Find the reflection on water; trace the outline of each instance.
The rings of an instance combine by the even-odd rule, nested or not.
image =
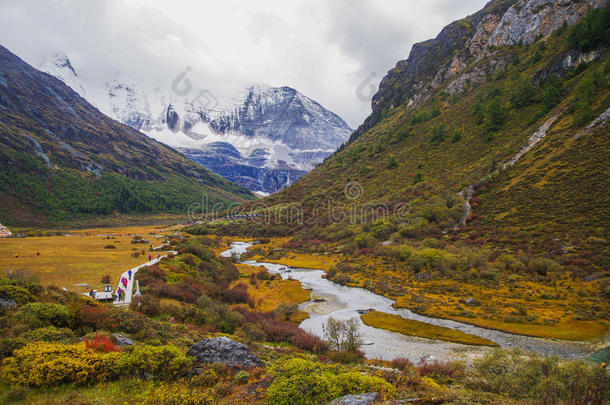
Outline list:
[[[407,336],[367,326],[362,323],[358,311],[370,309],[399,315],[405,318],[417,320],[462,331],[494,341],[503,347],[516,347],[545,354],[555,354],[565,358],[581,357],[593,351],[585,344],[556,341],[511,334],[482,328],[449,320],[426,317],[414,313],[406,309],[397,309],[392,306],[394,301],[361,288],[343,286],[323,278],[323,270],[310,269],[288,268],[284,265],[247,260],[242,263],[254,266],[264,266],[269,272],[279,274],[284,279],[294,279],[300,281],[304,288],[312,290],[312,299],[299,306],[311,316],[300,324],[302,328],[323,338],[323,326],[330,317],[343,320],[355,317],[360,321],[362,338],[365,343],[361,349],[368,357],[390,360],[397,357],[407,357],[413,361],[417,361],[423,357],[432,359],[467,358],[481,354],[491,349],[486,347],[471,346]],[[230,249],[220,254],[228,258],[234,253],[239,255],[245,252],[252,243],[242,242],[234,242]]]

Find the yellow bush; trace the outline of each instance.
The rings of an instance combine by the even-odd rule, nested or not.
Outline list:
[[[114,376],[116,359],[121,355],[117,353],[102,354],[87,349],[84,343],[74,345],[40,342],[35,342],[27,345],[13,353],[13,357],[6,358],[2,363],[1,376],[12,383],[20,385],[40,386],[47,385],[54,385],[64,383],[85,384],[93,381],[97,382],[106,380]]]
[[[317,404],[323,404],[343,395],[370,392],[379,392],[382,398],[393,395],[396,389],[379,377],[361,374],[344,366],[328,365],[300,358],[293,358],[286,361],[279,361],[272,371],[276,377],[266,393],[270,404],[276,404],[308,405]]]
[[[153,388],[150,393],[150,398],[145,403],[160,405],[210,405],[215,403],[213,392],[209,389],[203,390],[189,388],[188,381],[179,381],[172,383],[161,383]]]
[[[130,350],[120,353],[116,352],[102,353],[87,348],[85,343],[73,344],[64,344],[41,342],[34,342],[14,351],[13,356],[3,360],[0,376],[13,384],[35,386],[49,386],[67,383],[79,384],[96,383],[112,379],[122,375],[131,376],[135,375],[143,378],[170,379],[181,376],[192,362],[182,351],[173,346],[137,346]]]

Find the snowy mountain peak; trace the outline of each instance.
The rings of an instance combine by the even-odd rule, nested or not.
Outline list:
[[[55,53],[52,58],[40,67],[40,70],[58,78],[84,98],[87,98],[87,93],[85,87],[82,83],[80,78],[77,72],[72,65],[70,59],[64,53]]]
[[[65,54],[58,54],[42,66],[42,70],[59,78],[107,115],[157,140],[181,151],[187,156],[218,174],[254,191],[275,192],[287,186],[313,168],[348,139],[352,130],[340,117],[324,108],[320,104],[288,86],[277,87],[256,83],[245,87],[234,96],[225,98],[223,103],[217,100],[212,91],[195,98],[180,97],[168,91],[163,91],[161,86],[147,87],[123,72],[85,85]],[[209,108],[210,100],[214,100],[214,108]]]

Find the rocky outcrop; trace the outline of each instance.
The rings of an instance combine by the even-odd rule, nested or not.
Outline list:
[[[120,334],[113,334],[113,335],[116,345],[121,346],[127,346],[134,345],[134,342],[130,339]]]
[[[205,149],[179,149],[185,156],[215,173],[235,183],[254,191],[261,191],[267,193],[273,193],[291,185],[308,171],[295,169],[289,165],[281,162],[275,167],[264,167],[267,154],[266,150],[254,151],[248,156],[244,156],[231,144],[224,142],[216,142],[208,145]],[[323,160],[322,155],[316,159]]]
[[[594,50],[586,52],[578,50],[570,50],[555,57],[548,66],[543,69],[534,76],[534,83],[537,85],[541,84],[547,77],[553,74],[559,77],[563,77],[569,72],[577,68],[583,64],[589,63],[599,58],[602,54],[601,50]]]
[[[336,399],[331,402],[330,401],[330,405],[367,405],[373,403],[377,399],[378,395],[377,393],[365,393],[363,394],[351,395],[347,395]]]
[[[231,366],[236,366],[246,368],[260,367],[264,365],[260,359],[255,355],[244,345],[234,341],[226,337],[221,337],[217,338],[207,338],[202,340],[190,348],[186,355],[194,357],[197,363],[220,363]]]
[[[414,45],[407,59],[399,62],[382,80],[377,93],[372,100],[372,113],[352,135],[351,142],[384,118],[391,110],[404,103],[413,108],[425,102],[438,87],[448,83],[448,92],[452,95],[463,91],[470,86],[485,82],[496,71],[505,67],[509,62],[494,55],[495,47],[509,45],[530,44],[553,33],[564,26],[570,26],[581,20],[591,9],[604,6],[608,0],[493,0],[478,12],[461,20],[456,21],[444,28],[436,38]],[[560,72],[573,66],[595,57],[595,54],[569,54],[550,70]],[[477,65],[468,70],[472,63],[489,56],[485,63]]]
[[[521,0],[507,10],[488,41],[488,46],[495,46],[523,44],[530,44],[543,37],[548,36],[565,25],[570,26],[579,21],[593,8],[597,8],[604,5],[607,0],[584,0],[580,1],[570,0]]]

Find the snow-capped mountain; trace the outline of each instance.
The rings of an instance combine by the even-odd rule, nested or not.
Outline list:
[[[342,119],[291,87],[273,87],[259,84],[249,86],[232,96],[219,100],[212,91],[190,92],[182,89],[164,90],[162,86],[144,87],[122,72],[105,82],[104,86],[87,84],[65,55],[58,55],[42,66],[42,70],[59,78],[107,115],[147,135],[180,151],[190,158],[218,174],[252,190],[264,193],[273,193],[289,185],[313,168],[347,140],[352,130]]]

